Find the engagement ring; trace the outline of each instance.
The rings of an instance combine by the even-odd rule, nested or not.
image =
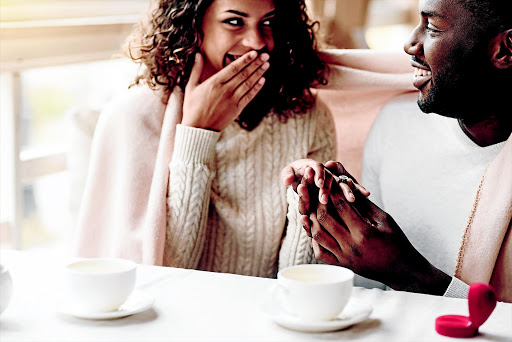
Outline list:
[[[345,183],[346,185],[349,179],[350,179],[349,177],[345,175],[340,175],[342,176],[339,176],[337,181],[340,185],[340,183]]]

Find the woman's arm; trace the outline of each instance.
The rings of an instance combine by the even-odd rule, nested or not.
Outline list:
[[[170,174],[167,201],[167,217],[166,238],[164,252],[164,265],[185,268],[197,268],[204,248],[210,196],[211,183],[215,174],[213,167],[215,152],[215,145],[221,133],[178,125],[176,132],[175,144],[173,156],[169,166]]]
[[[311,245],[311,240],[303,228],[301,221],[301,216],[298,209],[299,203],[299,199],[297,193],[290,187],[287,188],[287,195],[288,207],[286,233],[281,246],[279,258],[279,267],[280,269],[291,265],[316,262]],[[308,146],[308,153],[305,157],[314,159],[320,161],[326,161],[332,159],[336,156],[336,135],[335,126],[330,111],[324,103],[317,99],[313,112],[314,122],[309,133],[311,139],[307,142]]]
[[[367,49],[327,49],[319,52],[320,58],[324,61],[331,65],[343,66],[356,69],[380,73],[409,73],[413,71],[410,63],[410,56],[403,51],[399,52],[390,52],[378,51]]]
[[[325,50],[319,54],[323,60],[328,63],[329,68],[327,77],[328,81],[327,85],[323,86],[318,86],[318,88],[341,90],[381,90],[392,89],[415,90],[412,84],[413,70],[409,61],[409,57],[405,54],[386,52],[379,52],[371,50]]]

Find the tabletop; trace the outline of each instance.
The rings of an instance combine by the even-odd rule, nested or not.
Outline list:
[[[262,305],[269,297],[276,280],[263,278],[155,266],[139,265],[137,271],[137,289],[155,298],[151,309],[124,318],[109,320],[91,320],[75,318],[58,312],[58,297],[63,266],[72,260],[60,256],[30,252],[2,250],[0,254],[0,263],[9,269],[13,282],[13,293],[8,308],[0,315],[0,341],[183,341],[349,341],[453,341],[454,339],[438,335],[434,328],[435,318],[440,315],[451,314],[468,315],[467,300],[402,292],[373,289],[354,288],[352,300],[373,306],[373,312],[367,320],[341,331],[317,333],[308,333],[289,330],[278,325],[264,312]],[[477,336],[470,341],[512,341],[512,304],[500,302]]]

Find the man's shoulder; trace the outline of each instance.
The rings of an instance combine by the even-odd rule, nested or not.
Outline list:
[[[376,120],[376,124],[383,125],[391,125],[395,127],[400,126],[408,126],[412,123],[425,121],[424,120],[426,116],[419,108],[417,104],[417,100],[418,94],[415,92],[401,95],[394,98],[382,107]]]

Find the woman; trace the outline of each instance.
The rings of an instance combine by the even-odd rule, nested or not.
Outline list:
[[[137,84],[124,96],[110,104],[101,115],[95,135],[87,185],[79,220],[78,251],[80,256],[118,256],[153,264],[268,277],[274,277],[278,268],[314,261],[311,244],[298,219],[297,200],[292,190],[287,191],[280,183],[280,170],[296,158],[310,158],[322,161],[333,159],[336,153],[334,125],[330,113],[309,89],[313,85],[326,83],[323,74],[326,67],[317,54],[314,32],[305,10],[305,1],[261,0],[163,0],[152,10],[150,20],[140,26],[131,39],[128,52],[133,59],[144,64]]]

